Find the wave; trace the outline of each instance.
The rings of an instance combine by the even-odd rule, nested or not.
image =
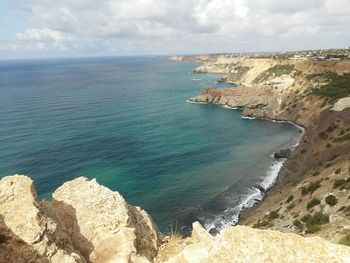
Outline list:
[[[282,167],[286,159],[277,161],[277,160],[272,163],[263,180],[255,187],[248,188],[246,194],[242,195],[241,199],[238,205],[227,209],[223,212],[219,214],[214,218],[210,220],[204,220],[204,225],[207,230],[216,229],[218,232],[230,226],[238,224],[240,214],[243,209],[251,207],[261,202],[265,196],[265,191],[269,190],[273,186],[276,181],[279,172]]]
[[[186,100],[186,102],[196,104],[208,104],[208,102],[198,102],[190,100]]]
[[[227,105],[222,105],[223,108],[233,110],[239,110],[239,108],[237,107],[231,107]]]
[[[275,160],[271,165],[264,179],[260,184],[265,190],[265,191],[270,189],[275,183],[277,179],[279,171],[280,171],[286,159],[282,159],[280,160]]]
[[[243,116],[240,117],[243,119],[247,119],[252,120],[257,119],[257,117]]]
[[[190,80],[195,81],[201,81],[203,79],[197,78],[193,78]]]

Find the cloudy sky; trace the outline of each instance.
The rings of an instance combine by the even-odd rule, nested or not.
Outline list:
[[[274,51],[319,48],[342,47],[350,46],[350,0],[24,0],[0,0],[0,58],[14,57],[89,56],[153,54],[183,54],[225,52]]]

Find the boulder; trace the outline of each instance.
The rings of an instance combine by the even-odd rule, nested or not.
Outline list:
[[[280,150],[276,152],[275,151],[274,158],[278,159],[285,158],[289,158],[291,155],[291,150],[289,149],[282,149]]]

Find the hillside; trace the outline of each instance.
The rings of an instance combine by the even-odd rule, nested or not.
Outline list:
[[[244,211],[241,216],[241,223],[263,229],[273,229],[285,232],[291,232],[306,235],[318,235],[334,242],[338,242],[343,237],[348,237],[348,228],[350,228],[350,217],[348,206],[350,195],[348,184],[350,168],[350,61],[321,61],[258,59],[242,59],[231,63],[211,62],[194,69],[194,73],[203,73],[207,72],[224,73],[222,80],[241,84],[237,88],[219,89],[207,88],[199,95],[189,101],[212,103],[242,109],[244,116],[291,121],[305,127],[306,131],[298,147],[293,151],[291,156],[285,163],[277,178],[277,186],[270,191],[261,205]]]

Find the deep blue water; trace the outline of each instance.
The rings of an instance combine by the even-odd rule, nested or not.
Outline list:
[[[171,224],[189,225],[193,220],[200,220],[209,228],[215,226],[219,228],[235,219],[240,204],[250,196],[260,196],[252,186],[262,182],[275,169],[271,155],[274,151],[297,141],[298,129],[290,124],[256,120],[241,119],[241,112],[210,105],[187,104],[186,99],[199,93],[204,86],[216,86],[217,75],[207,74],[194,75],[189,72],[198,64],[190,62],[172,62],[162,58],[135,57],[129,58],[5,61],[0,62],[0,176],[15,174],[27,174],[34,179],[40,197],[49,198],[54,190],[64,182],[82,175],[97,179],[100,183],[120,192],[129,203],[140,206],[149,212],[163,231]]]

